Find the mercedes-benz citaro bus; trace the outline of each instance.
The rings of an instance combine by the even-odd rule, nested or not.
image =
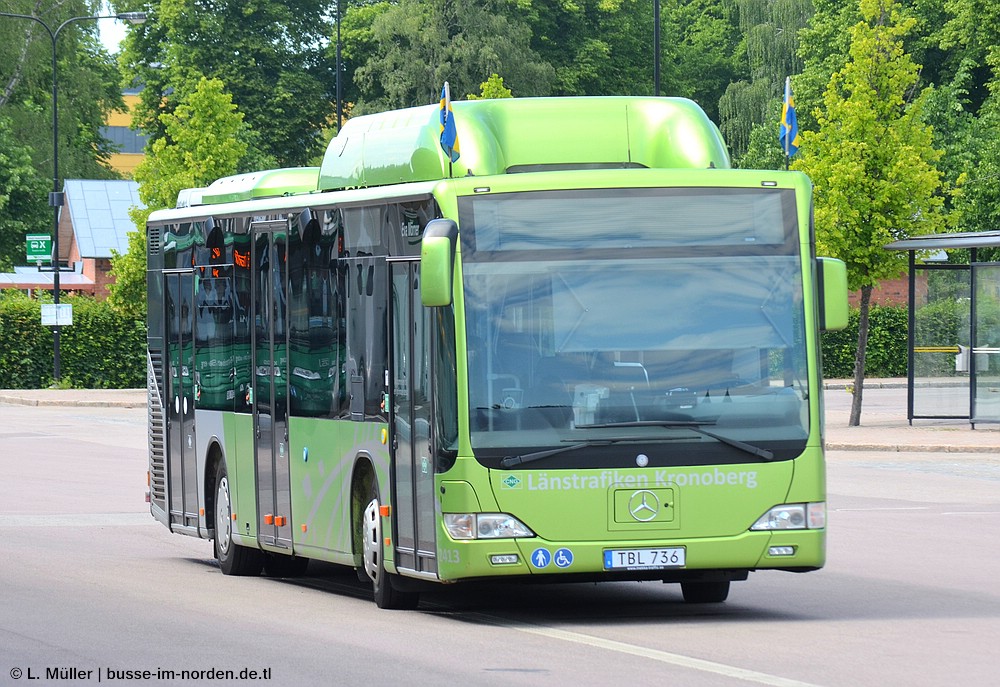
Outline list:
[[[428,585],[472,580],[527,581],[659,580],[679,584],[686,602],[722,602],[733,582],[759,570],[812,571],[825,565],[826,503],[819,333],[847,323],[846,272],[842,261],[815,257],[810,179],[798,172],[732,169],[718,129],[691,100],[647,97],[485,99],[452,104],[461,155],[454,163],[439,145],[439,107],[429,106],[356,117],[332,140],[320,168],[273,170],[231,177],[182,193],[177,208],[153,212],[147,225],[150,500],[152,515],[174,532],[214,540],[214,554],[225,575],[302,575],[310,558],[355,567],[382,608],[413,608]]]

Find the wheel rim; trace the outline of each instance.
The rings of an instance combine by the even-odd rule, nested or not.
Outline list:
[[[219,482],[217,496],[216,500],[217,504],[216,523],[216,540],[219,553],[223,557],[228,553],[231,542],[231,510],[227,477],[223,476]]]
[[[364,564],[364,570],[374,584],[378,584],[381,571],[381,523],[379,513],[379,505],[377,499],[372,499],[364,510],[362,531]]]

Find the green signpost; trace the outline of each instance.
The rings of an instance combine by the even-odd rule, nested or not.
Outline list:
[[[52,250],[52,237],[47,234],[28,234],[26,237],[26,258],[29,263],[33,262],[37,263],[46,262],[51,262]]]

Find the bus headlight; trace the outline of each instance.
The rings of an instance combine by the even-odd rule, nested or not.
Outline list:
[[[754,531],[792,530],[805,529],[825,529],[826,511],[825,502],[814,502],[816,503],[792,504],[786,504],[774,507],[769,510],[756,521],[750,529]]]
[[[460,540],[483,539],[493,539],[531,537],[536,536],[530,529],[516,518],[508,514],[502,513],[459,513],[455,514],[444,514],[444,524],[450,536],[454,539]]]

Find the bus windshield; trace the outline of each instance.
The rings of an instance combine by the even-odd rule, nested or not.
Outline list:
[[[552,452],[538,467],[623,465],[634,459],[642,443],[661,445],[674,464],[704,464],[792,458],[802,452],[808,433],[807,377],[801,256],[793,192],[773,189],[616,189],[579,191],[511,193],[461,199],[460,210],[467,346],[470,439],[480,462],[493,467],[511,464],[510,455],[580,444],[581,450]],[[734,449],[740,442],[762,451]]]

